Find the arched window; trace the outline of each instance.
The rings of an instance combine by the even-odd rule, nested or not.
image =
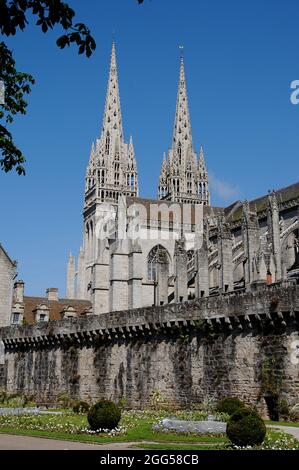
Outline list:
[[[105,150],[106,154],[109,154],[110,146],[110,135],[109,130],[106,135],[106,139]]]
[[[151,281],[157,281],[158,268],[158,264],[163,262],[168,265],[169,265],[169,256],[166,249],[161,245],[157,245],[149,252],[148,256],[147,263],[148,272],[147,270],[148,280]]]
[[[181,144],[179,141],[178,145],[178,149],[177,149],[179,160],[180,165],[182,162],[182,151]]]

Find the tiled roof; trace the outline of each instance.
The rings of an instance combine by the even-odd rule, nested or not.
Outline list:
[[[61,313],[64,308],[70,306],[75,308],[78,315],[82,315],[86,309],[90,308],[92,304],[88,300],[66,299],[60,299],[57,301],[50,301],[45,297],[36,297],[24,296],[24,307],[25,305],[24,314],[24,318],[27,323],[30,324],[34,323],[34,315],[33,311],[35,310],[37,306],[43,304],[49,307],[50,310],[49,315],[49,320],[61,320]]]

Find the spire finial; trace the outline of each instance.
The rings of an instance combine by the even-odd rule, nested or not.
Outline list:
[[[180,51],[180,58],[182,62],[184,59],[184,45],[179,45],[178,47]]]

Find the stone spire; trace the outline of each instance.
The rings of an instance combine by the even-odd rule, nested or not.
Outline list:
[[[158,197],[160,199],[164,199],[167,195],[167,180],[168,168],[166,156],[165,152],[164,151],[160,174],[159,180]]]
[[[114,137],[118,136],[121,142],[123,141],[123,133],[122,120],[120,100],[117,68],[115,43],[113,43],[112,48],[111,56],[110,69],[107,90],[106,100],[102,131],[101,138],[107,138],[107,136]]]
[[[203,146],[201,144],[198,163],[197,182],[197,192],[203,203],[207,205],[210,205],[210,197],[208,181],[208,174],[205,161],[205,158]]]
[[[89,209],[96,202],[110,202],[114,204],[118,202],[120,195],[131,196],[138,196],[138,179],[137,166],[132,137],[129,144],[125,143],[123,131],[122,118],[119,89],[115,44],[113,43],[112,48],[109,74],[103,122],[100,138],[96,139],[96,144],[92,146],[86,177],[85,202],[85,209]]]
[[[185,75],[184,60],[181,56],[180,67],[179,82],[178,89],[176,109],[173,136],[173,147],[174,153],[176,153],[180,162],[185,158],[186,158],[188,149],[193,150],[192,135],[188,102],[186,83]]]
[[[208,176],[202,147],[198,163],[198,158],[193,148],[192,134],[185,75],[184,59],[181,56],[178,90],[173,135],[172,148],[169,150],[167,159],[163,160],[159,181],[159,186],[158,191],[159,199],[163,199],[188,204],[197,204],[210,205],[210,198],[208,184]]]
[[[74,292],[75,286],[75,262],[74,258],[70,252],[69,256],[67,270],[67,285],[66,298],[69,299],[74,299],[75,297],[75,290]]]

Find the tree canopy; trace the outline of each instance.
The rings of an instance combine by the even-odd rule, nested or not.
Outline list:
[[[90,57],[97,46],[88,27],[83,23],[75,21],[75,12],[69,5],[61,0],[0,0],[0,33],[4,36],[12,36],[25,29],[28,24],[28,16],[35,19],[36,25],[44,33],[58,25],[62,28],[63,34],[57,40],[57,46],[62,49],[73,44],[78,48],[78,53]],[[21,72],[17,70],[12,51],[7,46],[3,40],[0,44],[0,81],[5,85],[4,101],[0,103],[0,168],[6,172],[10,171],[14,168],[18,174],[25,174],[24,162],[25,158],[22,152],[14,143],[12,134],[8,128],[17,114],[26,114],[27,103],[25,97],[29,94],[35,79],[28,73]]]

